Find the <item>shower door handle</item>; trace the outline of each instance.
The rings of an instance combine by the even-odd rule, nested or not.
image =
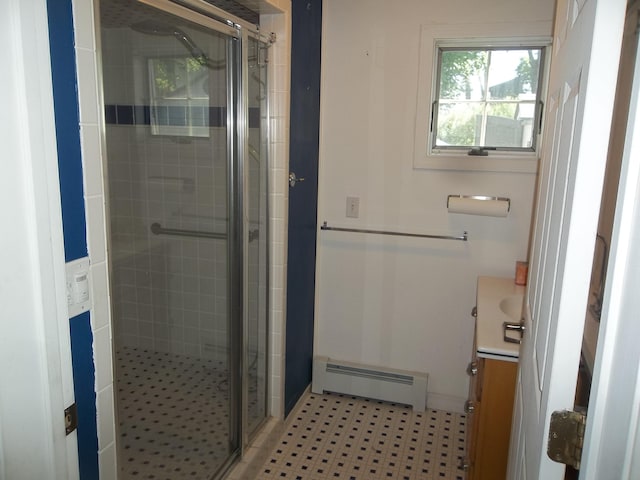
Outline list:
[[[306,179],[303,177],[297,177],[295,173],[296,172],[290,172],[289,175],[289,184],[291,188],[295,187],[296,183],[304,181]]]

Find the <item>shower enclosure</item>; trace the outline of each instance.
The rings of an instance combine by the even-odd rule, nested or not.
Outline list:
[[[111,293],[120,478],[210,479],[222,477],[267,416],[267,314],[268,310],[267,113],[266,55],[268,47],[251,23],[199,2],[100,0],[100,16],[105,132]]]

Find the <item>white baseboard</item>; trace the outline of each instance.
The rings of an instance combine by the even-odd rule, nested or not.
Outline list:
[[[457,413],[464,413],[464,405],[467,399],[468,398],[464,398],[427,392],[427,407],[431,409],[440,410]]]

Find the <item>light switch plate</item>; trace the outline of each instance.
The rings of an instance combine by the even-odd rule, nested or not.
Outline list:
[[[359,218],[359,197],[346,197],[346,217],[353,218]]]
[[[89,268],[90,264],[88,256],[66,263],[66,285],[68,312],[69,319],[74,317],[90,309],[91,300],[90,295]]]

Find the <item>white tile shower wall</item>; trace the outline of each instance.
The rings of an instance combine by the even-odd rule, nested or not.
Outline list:
[[[271,244],[270,257],[271,261],[270,284],[270,322],[271,340],[269,344],[270,354],[270,414],[281,419],[284,415],[284,379],[282,374],[284,370],[284,335],[286,283],[286,243],[288,195],[288,186],[287,182],[289,159],[288,153],[289,131],[290,53],[291,5],[289,0],[283,0],[273,4],[282,10],[282,14],[261,15],[261,28],[263,32],[274,32],[278,38],[269,50],[270,113],[272,120],[270,127],[270,176],[269,197],[271,222],[270,226]]]
[[[226,232],[227,204],[226,165],[226,128],[211,128],[209,137],[173,137],[154,135],[149,125],[122,125],[118,122],[106,125],[109,165],[109,180],[114,284],[118,290],[114,296],[114,328],[119,344],[219,360],[225,360],[227,339],[226,244],[225,239],[203,239],[151,234],[150,226],[156,222],[167,228],[216,232]],[[130,75],[145,67],[141,59],[151,55],[181,54],[179,43],[131,33],[129,29],[108,29],[109,40],[103,44],[103,69],[108,77],[104,85],[106,105],[113,106],[117,112],[132,105],[149,105],[149,87],[138,80],[146,75]],[[209,84],[213,86],[210,96],[213,105],[224,107],[226,102],[225,88],[215,87],[220,82],[211,77]],[[199,38],[197,44],[204,45],[208,38]],[[223,72],[212,73],[224,80]]]
[[[77,61],[81,143],[83,166],[85,203],[86,207],[88,247],[91,265],[90,270],[91,292],[92,296],[91,319],[94,341],[94,359],[96,371],[96,381],[98,437],[98,460],[101,480],[117,480],[117,464],[115,452],[115,421],[113,391],[110,309],[108,297],[107,261],[105,219],[105,201],[103,183],[100,132],[102,127],[100,123],[96,54],[93,1],[73,0],[74,31]]]
[[[124,256],[114,263],[114,272],[122,281],[121,304],[127,325],[116,330],[125,344],[131,346],[148,346],[156,350],[199,355],[216,350],[219,355],[223,355],[226,338],[226,245],[224,240],[151,235],[150,224],[157,222],[168,228],[221,232],[226,230],[226,212],[225,175],[215,175],[216,165],[204,164],[183,146],[175,153],[183,164],[172,166],[173,159],[165,154],[173,145],[164,150],[165,156],[147,155],[149,151],[154,152],[156,145],[166,143],[166,139],[140,137],[149,133],[137,134],[142,141],[130,146],[130,151],[136,152],[130,163],[138,167],[128,172],[126,164],[124,170],[130,177],[118,187],[119,179],[116,173],[113,186],[114,198],[112,203],[113,237],[120,244],[113,249]],[[195,139],[193,148],[207,140]],[[125,198],[127,188],[131,193],[130,198]],[[110,126],[108,130],[128,127]],[[172,183],[177,178],[181,179],[177,186]],[[224,132],[217,132],[217,137],[224,136]],[[114,170],[122,166],[116,162]],[[224,153],[215,156],[227,157]]]

